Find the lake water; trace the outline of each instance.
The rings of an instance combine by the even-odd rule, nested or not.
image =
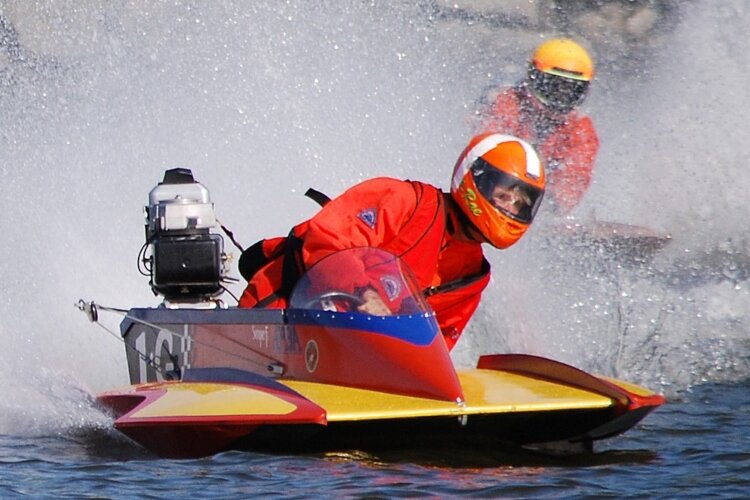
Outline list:
[[[624,435],[605,442],[589,457],[549,458],[518,451],[396,450],[377,455],[356,450],[328,455],[278,455],[234,451],[199,460],[173,461],[152,457],[111,430],[111,421],[91,406],[91,395],[128,383],[121,342],[90,323],[73,306],[81,298],[120,309],[158,305],[135,262],[143,241],[143,204],[166,168],[188,167],[210,191],[220,219],[246,247],[261,237],[286,233],[291,225],[313,214],[317,206],[301,194],[310,186],[334,196],[357,181],[378,175],[418,179],[446,188],[455,159],[466,144],[478,99],[489,86],[512,84],[521,76],[530,49],[556,29],[531,16],[522,1],[506,17],[473,15],[442,2],[354,2],[344,7],[327,2],[93,2],[3,2],[1,13],[14,23],[22,56],[6,40],[0,46],[0,231],[0,346],[0,497],[234,497],[264,495],[279,497],[727,497],[750,497],[750,225],[746,200],[750,177],[748,0],[681,2],[644,35],[641,29],[650,12],[640,12],[639,23],[593,22],[565,27],[592,46],[599,71],[584,108],[595,120],[601,143],[593,185],[571,220],[627,223],[669,233],[672,241],[656,255],[633,266],[592,249],[548,243],[542,230],[563,222],[543,209],[525,239],[507,251],[487,251],[495,276],[454,354],[457,365],[473,365],[480,354],[522,352],[550,357],[593,372],[629,380],[665,394],[670,401]],[[102,324],[116,333],[120,317],[102,317]]]
[[[334,497],[343,498],[393,498],[408,497],[599,498],[746,498],[750,492],[750,381],[730,385],[704,384],[658,410],[630,432],[601,444],[595,455],[555,458],[517,451],[477,452],[434,448],[427,450],[394,450],[379,454],[356,451],[314,455],[279,455],[232,451],[197,460],[164,460],[151,455],[103,427],[83,427],[58,434],[28,436],[6,435],[0,437],[0,497],[7,498],[26,496],[37,498],[173,498],[178,497],[229,498],[266,496],[284,498]]]

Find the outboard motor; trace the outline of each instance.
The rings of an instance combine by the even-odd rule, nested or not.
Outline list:
[[[227,271],[225,265],[227,258],[223,251],[223,237],[211,231],[218,225],[207,188],[194,180],[191,170],[182,167],[165,171],[164,180],[149,192],[149,204],[145,207],[146,227],[146,240],[144,251],[151,247],[150,256],[144,255],[142,260],[151,279],[150,284],[154,293],[163,295],[167,302],[209,302],[224,291],[221,283]]]

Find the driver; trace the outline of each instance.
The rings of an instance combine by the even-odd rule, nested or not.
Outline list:
[[[326,204],[314,217],[295,226],[288,237],[266,240],[269,260],[252,273],[242,272],[249,282],[240,300],[240,307],[286,307],[291,287],[306,269],[332,253],[348,248],[369,247],[382,248],[400,257],[412,270],[419,285],[435,313],[448,348],[452,349],[478,305],[481,293],[490,280],[490,266],[483,255],[482,244],[487,243],[496,248],[505,249],[518,241],[530,226],[541,203],[545,187],[544,169],[536,153],[528,143],[515,137],[496,133],[486,133],[474,137],[459,157],[455,165],[449,193],[422,182],[380,177],[357,184]],[[391,303],[386,294],[365,282],[352,284],[352,274],[338,276],[331,274],[342,283],[330,283],[330,287],[356,291],[363,301],[358,310],[375,315],[387,315],[396,310],[396,303]]]
[[[498,130],[515,135],[535,145],[546,166],[549,184],[548,189],[555,211],[567,215],[578,205],[591,182],[595,159],[599,146],[599,140],[591,119],[577,110],[584,101],[594,74],[593,62],[587,51],[575,41],[564,38],[555,38],[542,43],[535,50],[529,63],[526,78],[515,86],[501,91],[481,114],[480,131]]]

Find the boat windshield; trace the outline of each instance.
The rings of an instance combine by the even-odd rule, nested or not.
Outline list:
[[[403,261],[393,254],[381,249],[365,247],[342,250],[332,254],[319,261],[306,272],[295,286],[290,298],[290,308],[336,311],[341,312],[362,312],[380,316],[431,313],[431,309],[424,298],[412,271]]]

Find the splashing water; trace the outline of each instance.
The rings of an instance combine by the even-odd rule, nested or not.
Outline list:
[[[156,305],[145,278],[136,273],[136,257],[143,238],[141,207],[167,167],[186,166],[210,189],[219,217],[246,246],[261,237],[282,234],[317,207],[301,195],[310,186],[334,196],[358,180],[381,175],[418,179],[446,188],[453,164],[469,136],[471,114],[484,87],[499,78],[513,84],[539,35],[514,26],[494,27],[479,20],[437,15],[433,4],[359,2],[342,8],[323,2],[263,2],[81,3],[12,2],[2,13],[14,22],[24,57],[7,60],[0,71],[3,230],[0,381],[6,389],[0,420],[0,432],[14,432],[33,415],[35,433],[100,421],[81,396],[127,383],[123,346],[87,321],[72,305],[81,297],[117,307]],[[518,246],[503,252],[486,249],[496,275],[454,356],[459,364],[473,364],[478,354],[513,350],[544,354],[589,369],[678,390],[695,383],[748,377],[748,220],[741,212],[741,188],[748,184],[747,113],[748,42],[742,22],[743,1],[725,2],[719,8],[706,1],[692,3],[675,30],[663,36],[631,75],[604,46],[595,48],[603,62],[587,107],[599,127],[602,146],[594,184],[576,217],[619,221],[668,231],[674,239],[660,255],[641,268],[630,268],[601,255],[586,260],[578,250],[548,243],[536,227]],[[118,318],[102,318],[116,332]]]
[[[748,77],[747,37],[733,35],[744,31],[746,1],[717,5],[698,1],[688,8],[673,32],[665,34],[658,45],[645,52],[637,71],[614,64],[599,70],[589,105],[603,140],[593,186],[574,216],[581,222],[593,218],[645,226],[672,234],[672,241],[651,262],[632,268],[595,249],[545,244],[540,230],[503,255],[495,255],[495,269],[511,269],[506,277],[497,272],[491,299],[484,301],[483,321],[473,326],[491,340],[479,341],[479,348],[488,349],[498,338],[491,333],[500,324],[508,349],[530,351],[567,360],[581,367],[645,383],[674,393],[700,382],[733,381],[750,375],[750,325],[747,313],[750,302],[750,224],[742,207],[750,160],[750,134],[745,123],[750,101],[742,83]]]

